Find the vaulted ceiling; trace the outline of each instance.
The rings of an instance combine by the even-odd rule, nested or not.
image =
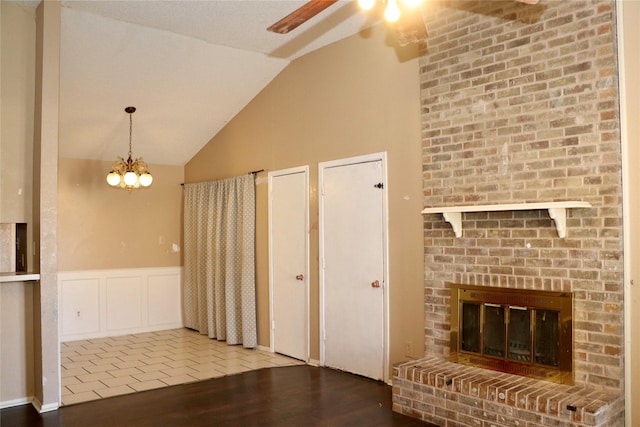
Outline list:
[[[268,26],[302,5],[305,1],[247,0],[161,1],[157,0],[89,1],[63,0],[61,46],[60,157],[112,160],[128,153],[129,119],[123,108],[131,105],[138,109],[133,115],[133,156],[143,156],[148,163],[182,165],[192,157],[294,59],[353,34],[380,21],[374,16],[358,11],[354,1],[338,2],[297,29],[285,35],[266,32]]]

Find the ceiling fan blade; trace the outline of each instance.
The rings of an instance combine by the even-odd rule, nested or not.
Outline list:
[[[515,1],[528,4],[535,4],[539,3],[539,0],[515,0]]]
[[[337,2],[337,0],[311,0],[274,24],[267,28],[268,31],[281,34],[285,34],[296,28],[328,7]]]

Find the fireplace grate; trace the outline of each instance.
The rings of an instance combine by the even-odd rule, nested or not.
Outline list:
[[[572,294],[568,293],[508,289],[458,285],[452,285],[452,304],[451,351],[452,359],[459,362],[515,374],[528,376],[566,384],[573,384],[572,361]]]

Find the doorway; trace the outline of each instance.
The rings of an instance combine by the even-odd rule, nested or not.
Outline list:
[[[320,270],[321,364],[379,380],[388,380],[388,283],[386,153],[378,153],[319,164]]]
[[[309,201],[309,179],[308,166],[271,172],[268,176],[269,194],[269,227],[270,303],[271,331],[270,335],[271,351],[305,361],[309,360],[309,231],[308,211]]]

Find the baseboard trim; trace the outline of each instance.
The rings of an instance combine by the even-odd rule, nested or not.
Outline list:
[[[0,409],[8,408],[28,404],[33,402],[34,398],[32,397],[24,397],[26,398],[22,398],[5,401],[0,402]]]
[[[55,403],[45,405],[41,405],[40,408],[39,412],[42,413],[58,410],[60,406],[61,405],[57,402]]]
[[[33,397],[20,398],[7,401],[0,402],[0,409],[8,408],[30,404],[35,408],[38,413],[41,413],[53,411],[59,409],[59,402],[51,403],[44,406],[37,398],[32,396]]]

